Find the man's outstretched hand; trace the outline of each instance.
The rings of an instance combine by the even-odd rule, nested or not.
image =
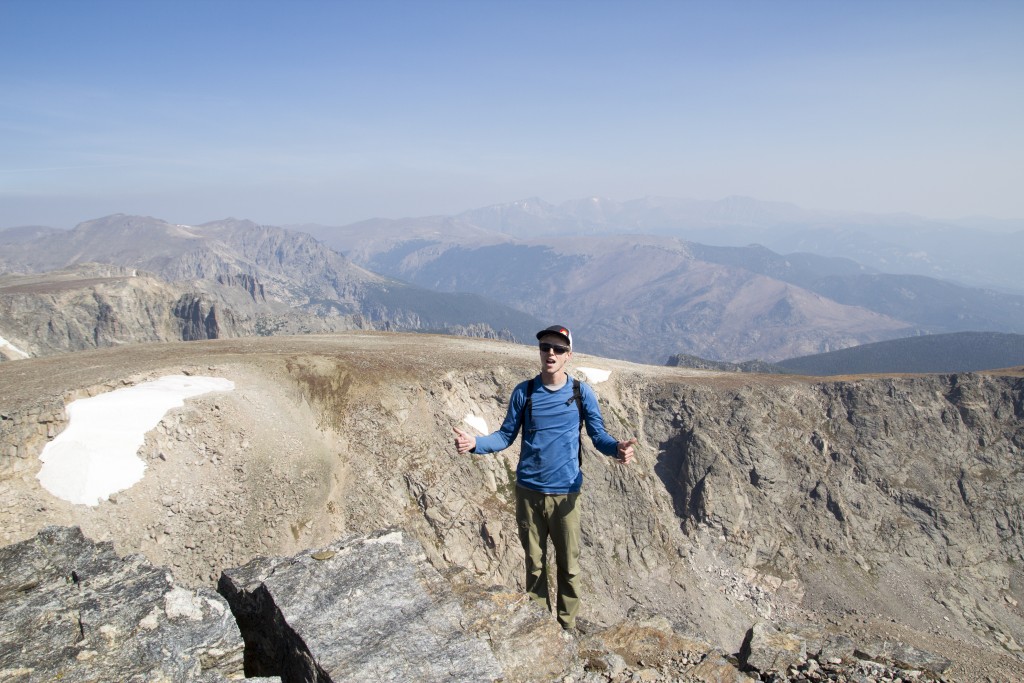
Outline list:
[[[456,449],[459,454],[464,454],[473,450],[476,445],[476,438],[472,435],[453,426],[453,430],[456,436],[455,439],[455,445]]]
[[[618,442],[617,455],[618,459],[621,464],[629,464],[634,457],[634,447],[638,440],[634,437],[627,441],[622,441]]]

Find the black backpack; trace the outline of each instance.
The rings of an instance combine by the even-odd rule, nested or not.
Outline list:
[[[580,468],[582,468],[582,431],[585,421],[581,390],[581,383],[579,379],[572,378],[573,396],[565,402],[567,406],[569,402],[575,401],[579,412],[579,427],[580,431],[579,438],[578,455]],[[532,420],[532,394],[534,390],[535,383],[541,379],[539,375],[527,383],[526,394],[526,400],[520,415],[520,419],[521,439],[525,439],[525,435],[527,420]]]

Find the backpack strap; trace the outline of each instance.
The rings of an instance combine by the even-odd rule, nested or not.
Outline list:
[[[585,422],[581,388],[581,383],[579,379],[573,378],[573,399],[576,402],[579,414],[579,441],[578,450],[579,466],[582,470],[582,432]]]
[[[535,386],[535,382],[540,378],[539,374],[538,376],[528,381],[526,388],[526,399],[522,410],[520,414],[520,420],[519,425],[521,432],[521,439],[525,439],[525,432],[528,421],[532,421],[532,396]]]
[[[579,432],[578,455],[580,468],[582,468],[582,431],[585,425],[585,420],[580,379],[574,378],[572,380],[573,396],[565,402],[567,406],[572,400],[576,402],[579,414]],[[521,440],[525,440],[525,433],[527,425],[532,419],[532,395],[534,391],[535,384],[539,379],[539,375],[527,382],[526,393],[526,400],[520,415],[520,420]]]

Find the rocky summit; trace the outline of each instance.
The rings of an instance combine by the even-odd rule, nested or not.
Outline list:
[[[535,680],[628,681],[750,681],[763,670],[777,680],[784,670],[789,680],[855,680],[863,674],[895,680],[904,675],[923,681],[943,680],[928,673],[947,669],[949,661],[888,640],[857,649],[847,638],[825,638],[817,632],[785,632],[759,621],[750,631],[738,659],[677,635],[666,619],[599,628],[587,622],[584,630],[564,634],[537,605],[506,590],[472,588],[461,579],[447,580],[429,564],[418,542],[396,529],[342,539],[321,549],[285,558],[257,558],[243,567],[224,571],[216,594],[207,588],[189,589],[174,584],[170,574],[137,556],[118,558],[108,543],[92,543],[76,527],[46,527],[31,539],[0,549],[0,566],[6,578],[0,589],[5,616],[0,623],[0,674],[12,681],[162,680],[213,683],[243,678],[271,682],[372,680],[377,681],[531,681]]]
[[[0,363],[0,627],[0,679],[27,680],[216,680],[246,676],[301,680],[704,681],[1021,681],[1024,635],[1021,459],[1024,451],[1024,369],[974,374],[828,378],[754,375],[640,365],[577,354],[571,370],[593,384],[612,435],[639,438],[637,461],[623,468],[588,448],[584,455],[583,558],[586,591],[578,632],[567,633],[522,595],[521,558],[511,501],[517,446],[495,456],[456,456],[451,441],[451,426],[501,423],[514,384],[536,373],[535,349],[492,340],[370,332],[149,344]],[[167,375],[213,376],[231,380],[234,390],[202,394],[167,412],[138,449],[146,470],[140,481],[91,505],[72,504],[46,491],[37,478],[43,448],[67,429],[69,404]]]

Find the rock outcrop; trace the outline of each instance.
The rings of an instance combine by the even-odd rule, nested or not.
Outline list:
[[[0,277],[0,335],[29,357],[141,343],[215,339],[259,335],[337,331],[359,327],[362,323],[349,317],[289,309],[282,304],[267,301],[262,284],[250,275],[218,276],[216,280],[166,281],[159,276],[125,267],[88,264],[60,271],[28,275],[7,275]],[[0,349],[0,361],[24,357],[5,354]]]
[[[0,549],[0,676],[15,683],[40,681],[155,680],[189,683],[216,683],[241,677],[286,683],[320,683],[355,680],[465,683],[579,680],[583,683],[670,682],[857,680],[859,673],[934,682],[950,662],[899,642],[875,641],[859,645],[812,630],[783,630],[761,622],[752,627],[737,657],[676,634],[668,620],[628,621],[569,635],[527,597],[469,582],[457,574],[445,576],[429,564],[420,544],[399,529],[389,529],[344,539],[291,557],[261,558],[222,573],[218,588],[223,598],[209,590],[177,587],[166,569],[152,567],[138,556],[118,557],[108,543],[94,544],[73,527],[47,527],[32,539]]]
[[[243,643],[237,626],[225,600],[207,588],[187,589],[177,585],[165,569],[151,566],[142,556],[118,557],[110,543],[96,544],[86,539],[78,528],[48,527],[31,539],[0,549],[0,680],[15,682],[58,681],[68,682],[158,680],[213,683],[241,675]]]
[[[305,552],[290,558],[260,558],[241,568],[225,571],[218,590],[226,597],[239,621],[246,644],[246,672],[251,675],[279,675],[284,682],[364,680],[385,681],[468,681],[495,680],[503,677],[501,666],[482,637],[462,630],[463,612],[449,586],[428,563],[420,545],[397,529],[368,536],[344,539],[313,552]]]
[[[192,286],[187,283],[169,283],[153,275],[126,268],[92,264],[44,275],[3,276],[0,280],[0,329],[19,348],[34,356],[146,342],[186,341],[254,334],[254,308],[244,288],[221,285]]]

